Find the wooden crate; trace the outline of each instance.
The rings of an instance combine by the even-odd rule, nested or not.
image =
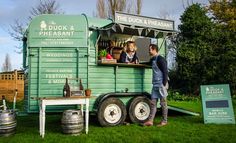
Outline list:
[[[101,63],[108,63],[112,64],[117,63],[117,60],[115,59],[103,59],[102,58]]]

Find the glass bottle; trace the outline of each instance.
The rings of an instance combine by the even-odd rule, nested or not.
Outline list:
[[[82,84],[82,80],[80,78],[80,90],[84,90],[84,88]]]
[[[63,89],[63,96],[66,97],[70,97],[70,87],[68,83],[68,78],[66,78],[66,82]]]

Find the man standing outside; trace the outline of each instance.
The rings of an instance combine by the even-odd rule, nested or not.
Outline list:
[[[153,125],[153,121],[156,113],[157,108],[156,104],[158,99],[160,99],[160,103],[162,110],[162,117],[161,121],[157,126],[159,127],[167,125],[167,116],[168,112],[167,103],[167,95],[168,95],[167,91],[168,85],[168,78],[167,63],[165,59],[160,55],[158,51],[158,47],[154,44],[150,44],[149,47],[149,53],[152,57],[150,60],[150,65],[151,63],[153,73],[152,78],[152,84],[153,84],[151,96],[151,112],[149,118],[149,120],[142,125],[147,126],[151,126]]]

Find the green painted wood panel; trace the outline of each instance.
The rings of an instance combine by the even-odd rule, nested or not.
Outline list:
[[[146,69],[144,70],[143,85],[143,91],[146,92],[151,93],[152,85],[152,69],[148,68],[150,69]]]
[[[86,17],[85,15],[81,16],[50,16],[37,17],[31,25],[29,29],[27,53],[26,54],[25,61],[27,58],[29,64],[28,87],[28,93],[24,95],[26,96],[28,101],[27,103],[29,112],[38,112],[38,102],[30,98],[33,97],[62,97],[62,91],[66,77],[80,77],[85,88],[92,88],[92,96],[99,96],[102,94],[112,92],[121,92],[128,88],[130,92],[137,92],[150,91],[151,87],[151,70],[142,68],[135,67],[97,66],[97,53],[96,44],[98,36],[97,31],[86,31],[91,27],[102,27],[111,23],[111,20],[106,20]],[[57,27],[65,25],[64,30],[70,26],[72,26],[69,32],[72,32],[74,27],[75,33],[73,36],[69,35],[63,37],[56,35],[52,37],[46,33],[41,33],[41,36],[37,35],[39,31],[47,32],[48,29],[43,29],[45,28],[42,24],[42,19],[48,26],[52,26],[48,19],[50,19]],[[47,111],[61,111],[69,107],[66,106],[52,106],[47,109]],[[92,111],[96,98],[92,98],[89,107]],[[122,101],[126,104],[131,98],[123,98]],[[61,42],[55,42],[57,41],[61,41],[65,38],[68,38],[64,41],[71,41],[71,43]],[[64,31],[61,29],[54,29],[54,32]],[[62,17],[66,17],[66,21],[61,20]],[[50,41],[46,46],[46,40]]]
[[[86,55],[87,47],[75,48],[67,48],[64,50],[60,47],[57,48],[30,48],[31,54],[30,52],[30,57],[31,61],[29,69],[30,73],[29,81],[29,94],[28,98],[29,102],[28,101],[29,112],[38,112],[38,102],[33,101],[32,97],[63,97],[63,89],[65,82],[65,78],[74,78],[78,77],[82,79],[83,86],[87,84],[87,59]],[[66,109],[62,106],[48,107],[48,111],[54,111],[61,109]],[[80,85],[78,80],[76,86]],[[73,81],[74,86],[76,81]],[[73,83],[70,80],[69,83]]]
[[[90,65],[88,71],[88,88],[90,88],[92,89],[92,93],[94,96],[98,96],[105,93],[114,92],[115,90],[115,82],[114,67],[101,67],[96,65],[94,66]]]
[[[93,87],[92,90],[95,95],[100,94],[102,93],[101,89],[103,89],[103,92],[109,91],[112,92],[124,92],[126,88],[128,88],[130,93],[131,92],[143,92],[144,90],[143,83],[144,81],[144,73],[146,73],[146,77],[149,73],[150,72],[143,72],[146,70],[142,68],[126,67],[119,67],[117,68],[113,66],[90,66],[89,69],[89,78],[88,80],[89,88]],[[145,80],[149,81],[150,86],[151,84],[150,78],[145,79]],[[147,91],[148,87],[145,91]]]
[[[35,17],[30,24],[29,29],[28,40],[29,38],[28,43],[29,47],[62,47],[60,48],[67,47],[75,47],[79,45],[84,47],[87,46],[87,22],[85,16],[67,15],[41,15],[36,17]]]
[[[62,91],[65,81],[65,77],[76,77],[78,74],[81,79],[85,88],[92,88],[92,96],[99,96],[102,94],[112,92],[124,92],[127,87],[130,92],[142,92],[146,91],[150,93],[151,89],[151,70],[142,68],[132,67],[101,66],[93,65],[88,66],[87,63],[86,52],[87,48],[79,48],[77,51],[77,48],[68,48],[62,52],[60,48],[41,48],[39,52],[38,48],[31,48],[32,53],[35,55],[31,57],[30,76],[30,96],[27,98],[30,100],[29,107],[30,112],[38,112],[38,102],[31,102],[30,97],[41,97],[62,96]],[[57,111],[61,111],[65,109],[64,107],[56,106],[58,107],[51,107],[46,110],[52,112]],[[95,100],[95,99],[90,102],[90,109],[92,110]],[[123,103],[127,103],[129,99],[122,99]],[[85,54],[77,53],[76,52],[81,52],[81,51]],[[94,60],[90,60],[95,62],[95,58]],[[39,71],[40,73],[40,79],[39,76]],[[40,53],[42,55],[37,55]],[[62,56],[62,58],[59,57]],[[40,93],[40,95],[37,94]]]

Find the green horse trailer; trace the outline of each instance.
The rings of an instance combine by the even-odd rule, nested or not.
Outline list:
[[[174,21],[121,13],[117,12],[114,20],[93,18],[82,15],[77,16],[73,15],[44,15],[38,16],[31,21],[23,40],[23,64],[25,72],[25,106],[28,113],[39,113],[39,98],[50,97],[63,97],[63,88],[67,78],[72,90],[81,90],[81,85],[85,89],[89,88],[92,92],[90,102],[89,111],[96,113],[99,123],[103,126],[113,126],[122,124],[128,116],[133,123],[140,123],[146,121],[150,113],[150,94],[152,86],[152,69],[148,66],[141,63],[149,60],[149,43],[155,43],[158,45],[161,55],[166,56],[167,49],[166,38],[174,33]],[[139,58],[140,64],[131,64],[119,63],[120,53],[124,48],[127,41],[135,41],[137,48],[137,54]],[[51,106],[46,109],[47,112],[60,112],[69,108],[80,108],[76,106]],[[112,56],[112,59],[99,58],[100,53],[104,50]],[[110,48],[111,44],[114,47]]]

